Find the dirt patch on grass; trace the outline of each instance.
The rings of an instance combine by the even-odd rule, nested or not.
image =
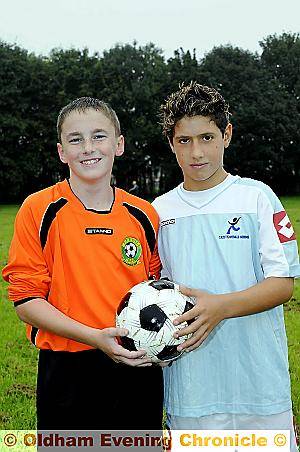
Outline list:
[[[3,412],[0,412],[0,426],[2,426],[11,420],[11,415],[10,417],[7,413]]]
[[[30,385],[17,383],[15,384],[13,384],[6,392],[6,394],[11,396],[18,395],[18,396],[21,395],[25,396],[27,398],[34,398],[35,396],[35,387]]]
[[[294,297],[292,297],[290,301],[288,303],[284,304],[284,310],[287,311],[295,311],[299,312],[300,310],[300,300],[298,300]]]

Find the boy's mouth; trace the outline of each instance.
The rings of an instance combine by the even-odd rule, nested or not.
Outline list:
[[[199,163],[197,164],[191,164],[190,166],[194,168],[201,168],[207,165],[209,163],[201,163],[201,164]]]
[[[82,160],[80,163],[87,166],[95,164],[99,162],[100,160],[101,162],[101,158],[92,158],[94,159],[90,159]]]

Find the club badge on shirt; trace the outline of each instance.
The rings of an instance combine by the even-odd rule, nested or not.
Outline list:
[[[136,238],[130,237],[126,237],[122,243],[121,246],[122,258],[124,263],[130,266],[134,266],[140,263],[139,259],[141,255],[142,251],[142,247],[140,242]]]

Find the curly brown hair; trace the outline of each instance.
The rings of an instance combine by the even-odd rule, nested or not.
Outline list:
[[[165,101],[160,107],[160,116],[164,134],[172,142],[174,134],[174,130],[177,122],[185,116],[191,117],[196,115],[209,116],[215,123],[220,130],[223,137],[231,115],[229,111],[229,106],[225,101],[221,94],[215,89],[198,83],[195,81],[191,81],[187,86],[183,83],[179,84],[179,90],[170,94]]]

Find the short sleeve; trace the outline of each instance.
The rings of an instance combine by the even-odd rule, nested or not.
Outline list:
[[[265,278],[270,277],[300,277],[300,269],[297,243],[293,227],[283,206],[278,198],[270,188],[266,186],[266,189],[261,191],[258,197],[258,204],[257,208],[259,228],[259,247],[260,259]]]
[[[51,280],[45,259],[44,258],[40,241],[38,227],[36,223],[31,209],[29,203],[25,201],[16,216],[14,233],[9,252],[8,262],[2,271],[3,279],[9,283],[8,294],[9,292],[9,299],[15,303],[32,298],[42,298],[46,299],[48,294]]]

